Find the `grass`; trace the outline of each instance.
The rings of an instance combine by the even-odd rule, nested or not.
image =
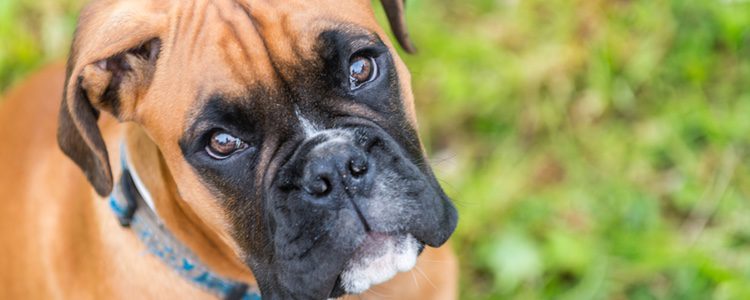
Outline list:
[[[453,243],[461,259],[461,297],[470,299],[750,299],[750,167],[746,162],[750,153],[750,2],[737,0],[474,0],[468,1],[410,0],[406,12],[419,55],[403,56],[412,71],[422,134],[437,173],[462,215]],[[65,56],[79,0],[67,0],[53,4],[24,0],[0,0],[0,90],[42,64]]]

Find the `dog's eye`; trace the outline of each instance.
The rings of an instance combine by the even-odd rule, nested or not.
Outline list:
[[[213,133],[208,144],[205,149],[208,154],[212,157],[216,159],[223,159],[227,158],[233,154],[246,149],[248,147],[246,143],[240,139],[232,135],[221,131]]]
[[[350,87],[352,90],[356,89],[360,87],[364,84],[373,80],[377,75],[377,65],[375,61],[372,57],[359,55],[355,55],[350,59],[349,72]]]

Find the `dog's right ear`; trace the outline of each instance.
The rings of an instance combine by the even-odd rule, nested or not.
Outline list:
[[[405,14],[405,0],[381,0],[381,3],[384,9],[388,19],[390,27],[399,43],[407,53],[416,53],[416,48],[410,38],[406,23]]]
[[[106,146],[97,123],[101,110],[112,114],[121,121],[130,121],[136,119],[136,103],[147,91],[152,81],[161,47],[161,42],[158,37],[162,27],[163,15],[149,10],[143,11],[148,5],[140,6],[134,1],[113,2],[109,1],[96,1],[82,11],[68,62],[66,83],[59,115],[57,137],[59,146],[82,170],[99,195],[106,196],[111,192],[113,185],[112,173]]]

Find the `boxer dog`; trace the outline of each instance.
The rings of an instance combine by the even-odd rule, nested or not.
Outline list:
[[[0,110],[0,192],[0,298],[7,299],[209,299],[218,297],[244,299],[325,299],[354,294],[364,298],[447,299],[456,297],[457,263],[446,243],[457,225],[457,212],[437,182],[427,162],[418,137],[409,73],[374,16],[370,1],[158,0],[95,0],[82,10],[66,69],[52,65],[9,92]],[[401,0],[382,1],[396,36],[406,51],[414,50],[406,33]]]

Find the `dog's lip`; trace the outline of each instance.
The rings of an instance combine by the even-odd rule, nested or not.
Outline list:
[[[362,255],[366,249],[367,245],[371,245],[379,240],[381,243],[394,234],[390,234],[381,232],[376,232],[368,231],[365,236],[358,244],[355,249],[351,254],[349,258],[347,258],[347,262],[354,259],[357,255]],[[346,271],[345,267],[340,270],[338,274],[334,285],[331,290],[329,294],[329,299],[339,298],[347,293],[344,289],[341,283],[342,279],[342,274]]]
[[[348,261],[354,260],[358,255],[366,255],[365,252],[373,248],[377,247],[377,245],[386,243],[390,239],[395,239],[405,234],[403,233],[390,233],[384,232],[368,231],[365,236],[358,245],[347,260]],[[337,276],[335,283],[330,292],[328,298],[331,299],[338,298],[348,293],[344,289],[341,283],[342,279],[342,274],[347,270],[342,269]],[[415,238],[418,244],[418,249],[417,256],[421,255],[425,246],[424,242]]]

